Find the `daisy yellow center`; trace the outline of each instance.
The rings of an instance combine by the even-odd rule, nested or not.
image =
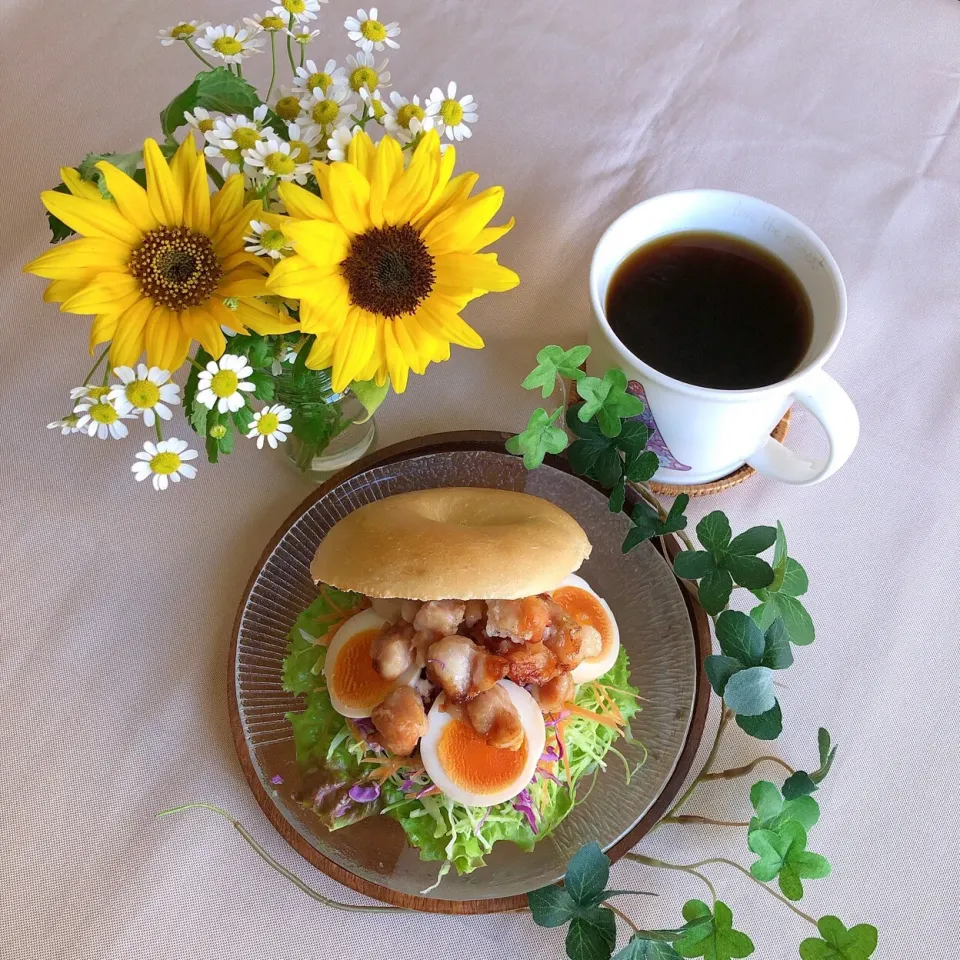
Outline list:
[[[129,272],[139,281],[142,294],[157,304],[178,312],[205,303],[215,291],[223,271],[209,237],[184,226],[174,227],[162,226],[143,234],[140,245],[132,252],[128,265]]]
[[[298,99],[293,96],[287,96],[279,99],[276,104],[275,111],[280,117],[286,120],[293,120],[299,115],[300,109],[300,105]]]
[[[423,121],[425,113],[422,107],[414,103],[408,103],[403,105],[398,109],[396,118],[399,125],[405,129],[409,129],[411,120],[415,118],[419,121]]]
[[[99,400],[106,396],[110,392],[110,388],[103,386],[96,386],[92,387],[88,387],[87,394],[91,399]]]
[[[288,154],[277,151],[267,155],[264,161],[266,168],[276,175],[281,176],[288,175],[294,172],[296,164],[293,158]]]
[[[108,403],[99,402],[95,404],[90,408],[89,413],[91,419],[100,424],[109,425],[117,421],[119,415],[114,407]]]
[[[336,101],[330,100],[322,100],[315,103],[311,110],[311,117],[314,122],[320,125],[327,125],[334,122],[339,115],[340,111],[339,105]]]
[[[296,42],[304,45],[308,43],[313,39],[310,31],[305,31],[300,32],[294,35]]]
[[[238,127],[231,133],[230,138],[235,142],[240,150],[250,149],[258,143],[262,138],[260,133],[256,129],[249,127]]]
[[[272,229],[264,232],[260,238],[260,245],[266,250],[279,251],[283,249],[287,246],[287,241],[285,236],[281,230]]]
[[[328,73],[322,72],[316,72],[309,75],[305,82],[306,89],[310,91],[318,88],[324,92],[332,85],[332,78]]]
[[[339,266],[348,284],[350,298],[353,304],[378,315],[391,318],[413,313],[432,291],[435,280],[434,260],[416,229],[408,225],[373,228],[353,238],[348,256]]]
[[[367,66],[361,66],[352,71],[349,78],[349,82],[352,90],[358,92],[365,87],[367,89],[371,91],[375,90],[379,82],[379,75],[375,70]]]
[[[196,27],[188,23],[181,23],[171,29],[170,34],[171,37],[177,39],[185,39],[192,37],[196,31]]]
[[[231,370],[221,370],[216,374],[212,376],[210,387],[211,391],[219,398],[229,398],[236,392],[239,384],[239,380],[235,372]]]
[[[282,5],[285,10],[292,14],[301,14],[305,11],[306,5],[305,0],[282,0]]]
[[[223,157],[231,163],[238,166],[242,165],[243,159],[242,152],[239,148],[235,149],[221,147],[220,152]]]
[[[181,465],[181,459],[179,455],[168,451],[160,452],[153,456],[149,462],[149,466],[154,474],[167,475],[175,473]]]
[[[386,110],[382,103],[379,99],[372,99],[370,102],[373,115],[375,119],[379,121],[382,120],[386,113]]]
[[[365,21],[361,25],[360,32],[365,39],[375,42],[381,42],[386,39],[387,35],[386,29],[381,21],[370,19]]]
[[[212,44],[213,49],[218,53],[224,56],[232,56],[240,53],[243,49],[243,44],[234,37],[228,36],[224,36],[214,40]]]
[[[76,427],[79,421],[79,416],[75,414],[71,414],[64,417],[62,421],[63,424],[69,427]]]
[[[279,426],[279,419],[276,414],[271,412],[263,414],[257,422],[257,429],[258,433],[265,436],[276,432]]]
[[[291,155],[296,163],[305,163],[309,161],[311,154],[310,147],[305,142],[298,140],[288,140],[291,152]]]
[[[448,98],[443,101],[440,108],[439,114],[444,123],[450,126],[456,126],[460,124],[464,115],[464,109],[458,101]]]
[[[205,118],[197,121],[197,127],[200,132],[206,133],[213,129],[215,123],[209,118]]]
[[[267,15],[261,19],[260,24],[263,29],[276,31],[284,28],[285,24],[281,17],[271,15]]]
[[[226,426],[219,422],[209,429],[209,436],[215,439],[221,439],[226,436],[227,430]]]
[[[125,391],[126,398],[133,406],[144,409],[152,409],[160,400],[160,391],[156,384],[148,380],[135,380],[126,386]]]

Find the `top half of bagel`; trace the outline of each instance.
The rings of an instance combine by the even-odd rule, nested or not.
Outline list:
[[[583,529],[567,512],[545,500],[518,492],[477,488],[440,488],[395,495],[361,507],[334,525],[319,546],[310,568],[313,580],[375,598],[395,597],[419,600],[444,599],[517,599],[553,590],[590,555],[591,545]]]

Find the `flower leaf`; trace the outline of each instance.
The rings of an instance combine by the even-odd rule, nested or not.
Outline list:
[[[762,666],[744,668],[735,672],[729,677],[724,690],[723,697],[729,707],[738,715],[757,716],[766,712],[774,707],[776,700],[773,685],[773,673],[770,668]]]
[[[172,100],[160,115],[162,133],[167,137],[186,122],[184,112],[194,110],[197,106],[227,114],[250,114],[261,102],[256,90],[249,83],[230,72],[226,66],[220,66],[197,74],[193,82]]]
[[[868,960],[873,956],[878,944],[878,930],[870,924],[860,924],[848,929],[837,917],[828,915],[821,918],[816,925],[821,936],[804,939],[799,946],[799,953],[802,960]]]
[[[544,927],[556,927],[568,922],[575,916],[576,906],[567,890],[554,884],[528,892],[528,899],[533,920],[538,925]]]
[[[739,556],[748,556],[755,555],[767,549],[774,544],[777,538],[777,529],[769,526],[755,526],[734,537],[727,546],[730,553]]]
[[[577,384],[577,391],[584,403],[578,414],[580,420],[585,422],[595,417],[602,433],[609,438],[617,437],[620,433],[622,419],[639,415],[643,410],[643,403],[638,398],[626,392],[627,382],[625,374],[618,368],[612,368],[606,372],[602,379],[594,377],[582,377]]]
[[[389,390],[389,381],[385,381],[382,386],[378,386],[374,380],[368,381],[353,381],[350,385],[350,390],[365,409],[366,416],[358,423],[366,423],[374,414],[386,397]]]
[[[706,515],[698,524],[696,529],[697,535],[702,545],[709,551],[715,554],[726,550],[731,541],[731,530],[729,520],[723,512],[718,510]]]
[[[771,594],[759,605],[750,611],[750,615],[762,629],[766,630],[778,616],[782,619],[788,637],[791,642],[798,645],[807,645],[813,643],[816,635],[812,619],[799,599],[787,595],[782,592]]]
[[[563,429],[555,426],[563,411],[559,406],[551,415],[542,408],[538,408],[531,416],[525,431],[507,440],[506,449],[513,454],[522,454],[525,467],[529,470],[535,469],[541,465],[547,453],[560,453],[567,447],[568,439]]]
[[[708,615],[715,616],[725,609],[729,601],[733,586],[733,581],[730,573],[725,569],[712,569],[700,580],[699,589],[699,601]]]
[[[569,861],[563,885],[577,906],[593,906],[601,900],[609,878],[610,861],[595,841],[583,846]]]
[[[826,877],[831,871],[829,862],[822,856],[806,850],[807,832],[801,824],[794,820],[788,820],[776,830],[753,830],[748,835],[748,847],[760,858],[750,866],[751,875],[764,883],[778,877],[781,892],[790,900],[800,900],[804,894],[802,880]]]
[[[685,579],[696,580],[702,578],[715,569],[714,557],[709,551],[683,550],[678,553],[674,560],[674,570],[677,576]]]
[[[703,901],[691,900],[683,907],[683,917],[689,921],[703,920],[708,921],[692,927],[681,939],[675,942],[674,948],[681,957],[688,958],[702,957],[706,960],[738,960],[754,953],[754,945],[746,934],[733,929],[733,913],[723,901],[716,901],[713,912]]]
[[[261,371],[254,371],[248,377],[249,381],[253,383],[255,388],[253,392],[253,396],[265,403],[273,402],[275,391],[273,380],[269,374]]]
[[[580,367],[592,351],[589,346],[575,346],[566,351],[555,345],[548,345],[537,353],[537,367],[521,382],[524,389],[542,389],[542,396],[545,400],[552,394],[558,378],[578,380],[586,376]]]
[[[48,211],[46,214],[49,228],[51,232],[51,243],[58,243],[75,234],[76,232]],[[52,189],[56,192],[68,194],[71,193],[64,183],[60,183]]]
[[[593,907],[581,911],[571,920],[565,943],[567,955],[572,960],[609,960],[616,942],[616,925],[614,913],[609,908]]]
[[[736,715],[735,719],[738,726],[746,733],[754,738],[767,741],[776,739],[782,731],[782,712],[778,701],[771,710],[757,716]]]

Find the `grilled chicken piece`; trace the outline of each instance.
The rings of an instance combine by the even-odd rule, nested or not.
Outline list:
[[[421,606],[413,620],[414,627],[419,631],[434,631],[444,636],[455,634],[464,617],[465,611],[465,602],[457,600],[434,600],[425,603]]]
[[[412,624],[422,604],[422,601],[403,599],[401,602],[401,618]]]
[[[540,642],[551,619],[551,611],[547,601],[537,595],[517,600],[487,600],[487,618],[486,631],[488,636],[506,638],[516,643],[527,642]]]
[[[429,647],[426,666],[428,679],[442,688],[448,699],[455,703],[466,701],[489,689],[507,674],[507,660],[491,654],[466,637],[454,635],[444,637]]]
[[[463,619],[464,624],[467,628],[471,628],[487,617],[487,603],[483,600],[474,600],[465,601],[465,611]]]
[[[397,623],[386,625],[372,643],[370,649],[374,667],[381,676],[388,680],[393,680],[399,677],[414,664],[415,654],[413,640],[415,632],[413,626],[400,619]]]
[[[544,643],[526,643],[513,648],[505,656],[508,666],[507,677],[522,687],[528,684],[542,685],[553,679],[561,670],[557,657]]]
[[[580,624],[581,638],[580,652],[583,658],[587,659],[599,656],[603,649],[603,642],[601,634],[593,627],[588,624]]]
[[[427,731],[428,726],[425,712],[421,698],[411,687],[404,685],[395,689],[372,711],[371,720],[378,733],[378,742],[392,753],[399,756],[408,756],[413,753],[419,740]]]
[[[407,602],[401,599],[393,598],[373,598],[371,601],[372,608],[376,614],[392,624],[401,619],[403,604]]]
[[[565,703],[573,700],[575,693],[575,683],[569,673],[562,673],[540,686],[535,685],[531,688],[530,692],[539,705],[543,714],[559,712]]]
[[[583,635],[583,628],[557,604],[551,601],[548,605],[550,616],[550,623],[543,635],[543,643],[554,653],[562,670],[569,671],[575,668],[586,656],[581,650]]]
[[[473,728],[490,746],[515,751],[520,749],[524,742],[524,731],[517,709],[502,686],[496,685],[480,694],[466,704],[465,711],[470,724]]]

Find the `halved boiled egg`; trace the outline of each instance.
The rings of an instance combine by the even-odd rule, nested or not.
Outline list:
[[[583,660],[571,673],[572,679],[578,684],[599,678],[611,669],[616,661],[620,646],[618,625],[608,604],[590,586],[583,578],[571,573],[551,595],[552,600],[562,607],[578,623],[591,626],[601,634],[602,646],[600,654]]]
[[[419,673],[419,667],[413,666],[396,680],[386,680],[376,671],[371,654],[371,645],[387,621],[368,608],[349,619],[337,630],[327,649],[323,671],[332,705],[340,715],[350,718],[365,718],[370,716],[374,708],[396,687],[414,682]]]
[[[519,714],[524,733],[524,744],[516,751],[490,746],[469,724],[447,708],[445,695],[438,696],[428,715],[428,730],[419,743],[421,759],[427,773],[442,792],[454,800],[469,806],[492,806],[517,796],[530,783],[545,746],[545,728],[543,716],[537,703],[527,691],[507,679],[498,682],[506,692]]]

